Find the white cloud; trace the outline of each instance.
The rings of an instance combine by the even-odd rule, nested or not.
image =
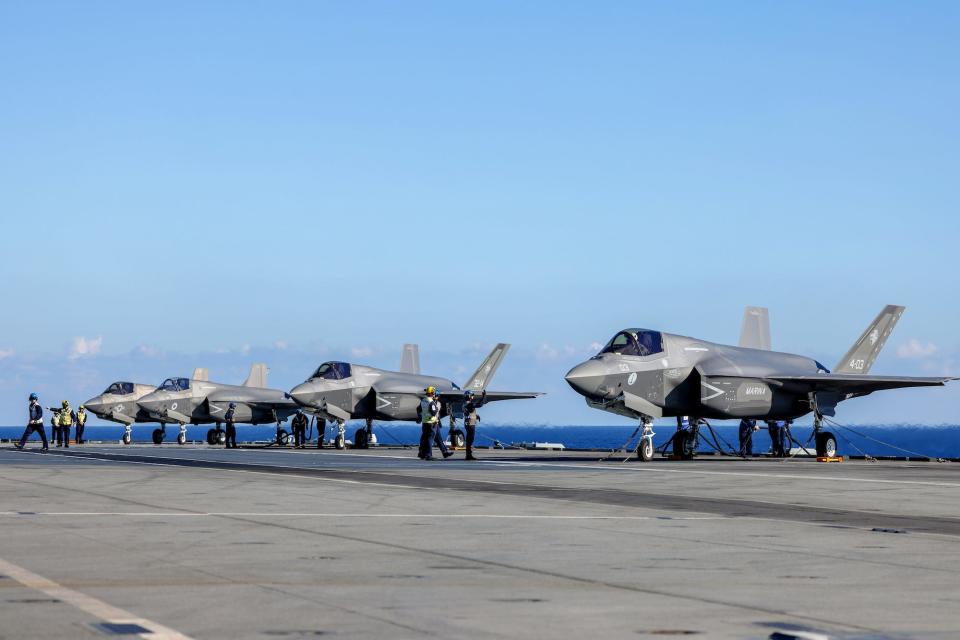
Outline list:
[[[240,349],[240,353],[244,355],[248,355],[252,347],[248,344],[244,344]]]
[[[274,342],[274,347],[278,350],[287,350],[289,346],[289,345],[286,341],[282,340],[278,340]]]
[[[934,344],[929,342],[924,343],[913,337],[906,343],[899,345],[897,349],[897,357],[909,359],[920,358],[925,358],[933,355],[939,351],[938,347]]]
[[[149,345],[141,345],[136,349],[140,354],[151,358],[158,357],[161,353],[160,349]]]
[[[359,347],[351,347],[351,353],[354,358],[364,358],[372,356],[374,354],[374,350],[368,346],[363,346]]]
[[[589,351],[593,353],[599,352],[604,346],[604,345],[598,342],[592,342],[589,346]]]
[[[96,338],[87,338],[82,336],[78,336],[73,339],[70,351],[69,359],[74,360],[79,358],[97,355],[101,349],[103,340],[101,335]]]
[[[6,359],[12,357],[16,352],[12,349],[0,349],[0,360]]]

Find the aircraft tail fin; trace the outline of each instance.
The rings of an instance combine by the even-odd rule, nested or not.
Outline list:
[[[417,344],[404,344],[401,359],[400,368],[400,372],[412,374],[420,374],[419,348]]]
[[[498,343],[492,350],[480,366],[468,380],[464,387],[464,390],[480,391],[484,390],[497,370],[510,347],[510,344]]]
[[[209,380],[209,374],[207,368],[195,368],[193,373],[191,379],[205,382]]]
[[[268,366],[263,363],[256,363],[251,366],[250,372],[247,378],[244,382],[242,386],[248,387],[263,388],[267,387]]]
[[[859,338],[834,368],[833,373],[840,374],[867,374],[872,366],[906,307],[895,305],[887,305],[864,331]]]
[[[771,350],[771,342],[769,316],[768,308],[762,307],[755,307],[749,306],[744,309],[739,344],[742,347],[765,350]]]

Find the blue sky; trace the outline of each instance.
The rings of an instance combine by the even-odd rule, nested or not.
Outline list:
[[[155,381],[204,363],[215,379],[238,380],[253,359],[268,361],[277,386],[294,385],[327,356],[392,367],[404,341],[422,344],[424,369],[462,378],[494,341],[514,343],[497,386],[550,391],[545,399],[489,409],[497,422],[612,423],[620,419],[588,410],[561,380],[563,372],[623,326],[647,326],[719,341],[735,341],[744,304],[770,306],[775,347],[835,361],[885,302],[909,306],[875,373],[960,373],[957,182],[960,171],[960,8],[954,3],[464,3],[432,2],[144,3],[7,2],[0,7],[0,214],[3,232],[0,265],[0,423],[20,423],[27,392],[83,399],[123,376]],[[841,416],[851,421],[955,423],[960,390],[900,391],[847,404]]]

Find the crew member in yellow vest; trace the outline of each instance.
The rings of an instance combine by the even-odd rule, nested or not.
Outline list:
[[[424,460],[433,460],[432,449],[435,439],[445,459],[453,454],[447,450],[439,434],[442,406],[434,388],[431,386],[425,389],[425,395],[417,409],[418,419],[421,423],[422,429],[418,457]]]
[[[61,445],[61,437],[64,448],[69,448],[70,432],[70,428],[73,423],[73,413],[68,401],[64,399],[59,416],[59,426],[57,446]]]
[[[75,436],[76,444],[83,444],[84,442],[83,435],[87,416],[84,405],[80,405],[74,416],[74,419],[76,423]]]

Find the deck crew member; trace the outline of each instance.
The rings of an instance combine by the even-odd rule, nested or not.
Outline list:
[[[782,457],[782,447],[783,449],[781,423],[775,419],[766,421],[769,437],[771,441],[771,453],[772,457]]]
[[[750,418],[744,418],[740,420],[739,429],[739,455],[743,457],[753,456],[753,442],[752,444],[753,433],[759,429],[755,420]]]
[[[74,415],[74,420],[76,424],[76,431],[75,436],[76,444],[83,444],[84,442],[83,436],[87,417],[86,411],[84,405],[80,405],[77,411]]]
[[[37,393],[31,393],[29,397],[28,416],[28,423],[22,436],[19,442],[14,445],[17,449],[23,449],[26,441],[33,432],[39,432],[42,442],[42,450],[46,452],[49,448],[43,424],[43,410],[39,403]]]
[[[472,390],[467,390],[464,394],[465,396],[464,411],[464,423],[466,432],[465,437],[466,443],[466,460],[476,460],[473,454],[473,446],[477,427],[480,420],[477,410],[485,403],[486,397],[486,391],[484,390],[479,400]]]
[[[316,424],[318,436],[317,439],[317,448],[324,448],[324,440],[325,436],[326,420],[318,416],[316,419]]]
[[[305,449],[306,431],[308,420],[303,411],[298,409],[292,420],[292,427],[294,436],[295,448]]]
[[[61,409],[59,415],[59,429],[57,439],[57,446],[61,446],[61,439],[64,447],[69,449],[70,429],[73,423],[73,412],[67,400],[63,400]]]
[[[418,457],[425,460],[433,460],[432,449],[434,441],[436,441],[444,458],[453,455],[448,451],[439,435],[441,404],[437,397],[435,388],[431,386],[425,389],[425,395],[417,409],[418,419],[421,423],[421,437]]]
[[[227,412],[225,413],[224,418],[226,425],[226,441],[225,448],[237,448],[236,437],[236,430],[234,418],[236,406],[234,402],[229,403]]]
[[[51,413],[51,417],[50,422],[51,426],[50,443],[60,447],[62,443],[60,432],[60,424],[59,420],[60,412],[60,407],[48,407],[48,409]]]

